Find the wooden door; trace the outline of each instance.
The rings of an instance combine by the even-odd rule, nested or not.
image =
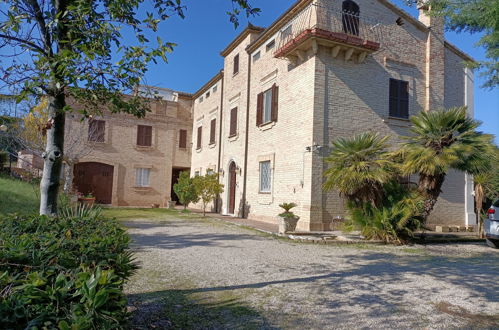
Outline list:
[[[74,175],[74,186],[79,193],[86,195],[91,194],[96,198],[96,202],[100,204],[112,204],[112,195],[113,181],[114,167],[106,164],[94,162],[90,162],[86,163],[75,164]]]
[[[229,168],[229,214],[233,214],[235,213],[235,209],[236,189],[236,163],[232,162]]]

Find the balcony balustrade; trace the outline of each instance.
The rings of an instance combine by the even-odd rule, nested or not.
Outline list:
[[[362,16],[358,9],[354,11],[344,10],[337,11],[312,3],[287,24],[281,31],[277,39],[275,57],[280,58],[286,58],[292,61],[298,59],[303,60],[310,49],[317,55],[319,45],[330,48],[331,56],[335,58],[343,54],[345,61],[354,60],[361,64],[368,55],[380,49],[381,43],[381,24],[372,19]]]

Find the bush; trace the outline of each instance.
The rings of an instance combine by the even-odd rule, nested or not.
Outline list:
[[[97,216],[91,217],[67,217],[51,218],[44,216],[31,216],[27,217],[10,216],[0,218],[0,290],[0,324],[8,329],[43,328],[78,329],[102,329],[119,328],[125,325],[127,301],[123,292],[123,285],[136,269],[130,252],[128,251],[129,237],[124,229],[114,220],[103,219]]]
[[[346,230],[360,229],[361,233],[366,239],[379,240],[389,243],[405,243],[414,236],[414,232],[423,228],[423,219],[420,215],[424,205],[424,200],[417,192],[409,189],[395,182],[384,185],[384,195],[383,204],[377,207],[368,202],[359,205],[353,202],[348,202],[347,207],[349,211],[349,217],[345,225]]]

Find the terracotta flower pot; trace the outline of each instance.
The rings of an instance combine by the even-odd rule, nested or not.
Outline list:
[[[81,204],[89,206],[93,206],[95,203],[95,197],[79,197],[78,200]]]

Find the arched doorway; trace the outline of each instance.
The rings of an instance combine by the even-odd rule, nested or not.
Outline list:
[[[91,194],[96,198],[96,202],[100,204],[112,204],[112,194],[113,182],[114,166],[96,162],[77,163],[75,166],[74,186],[77,191],[85,195]]]
[[[229,168],[229,191],[228,189],[229,197],[229,204],[228,213],[231,214],[235,214],[236,191],[236,183],[237,178],[236,173],[237,167],[235,163],[236,162],[231,162]]]

